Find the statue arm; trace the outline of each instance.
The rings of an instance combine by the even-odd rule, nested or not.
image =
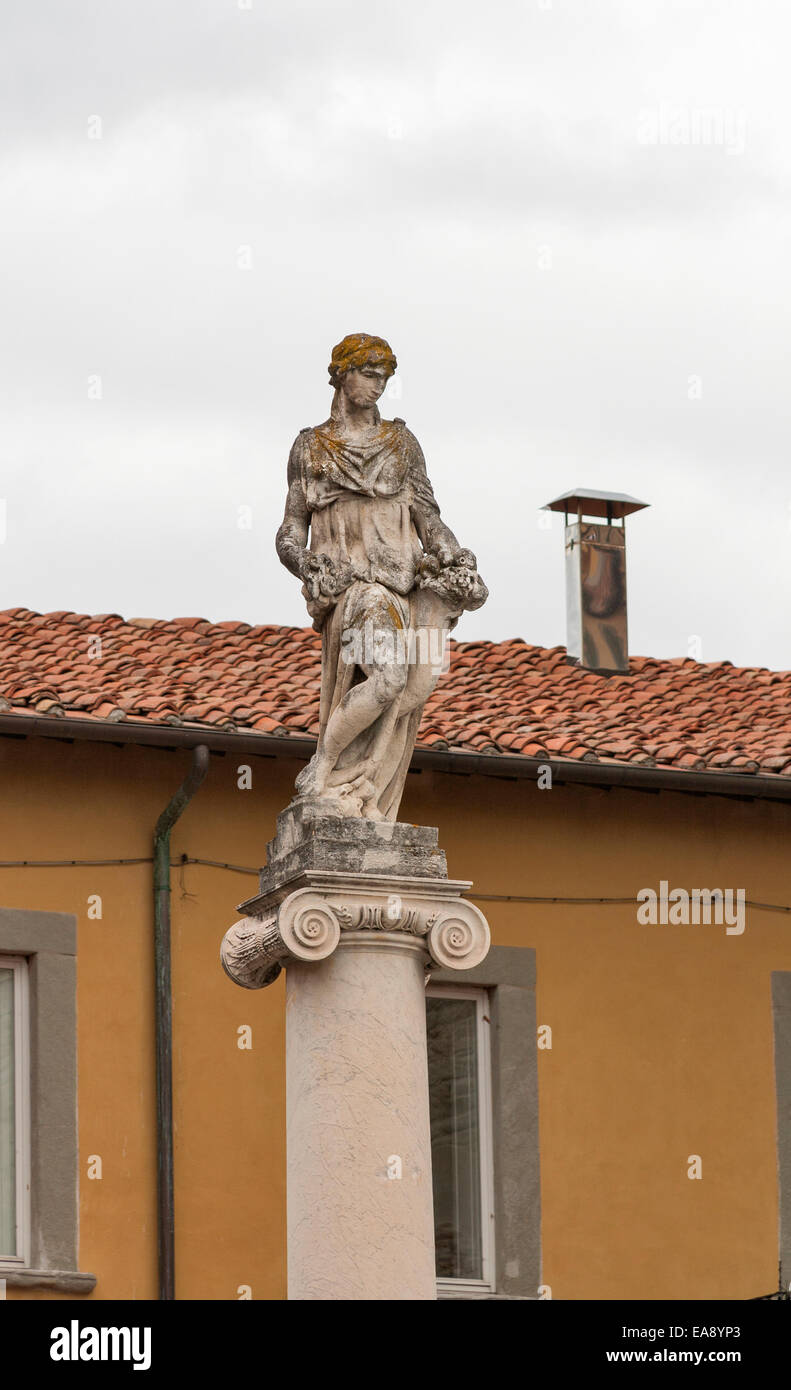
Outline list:
[[[426,553],[420,565],[418,582],[421,587],[432,589],[459,609],[478,609],[486,600],[489,592],[477,571],[477,560],[473,553],[460,545],[453,532],[443,523],[426,470],[425,460],[418,441],[407,431],[410,454],[410,477],[412,492],[411,514],[416,531]]]
[[[314,615],[314,626],[318,614],[332,607],[336,599],[353,581],[355,575],[350,566],[337,563],[326,554],[316,554],[307,548],[311,514],[307,504],[303,478],[304,444],[299,436],[291,449],[288,467],[288,490],[284,518],[276,536],[276,550],[282,564],[303,582],[303,595],[314,605],[308,609]]]
[[[406,430],[409,449],[409,474],[413,496],[411,514],[418,536],[426,552],[437,557],[442,565],[450,564],[462,548],[454,534],[442,520],[426,468],[425,459],[420,445],[414,435]]]
[[[298,437],[291,449],[288,465],[288,490],[284,518],[276,536],[276,550],[281,563],[296,576],[301,578],[306,552],[310,521],[310,514],[307,506],[302,479],[301,441]]]

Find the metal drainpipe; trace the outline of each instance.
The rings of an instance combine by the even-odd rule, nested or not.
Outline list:
[[[175,1299],[174,1238],[174,1184],[172,1050],[171,930],[170,907],[170,836],[172,828],[206,777],[210,756],[208,747],[202,744],[194,747],[191,770],[158,819],[154,833],[153,880],[154,906],[155,990],[158,1186],[158,1240],[159,1300]]]

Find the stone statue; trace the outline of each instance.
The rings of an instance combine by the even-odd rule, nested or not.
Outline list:
[[[320,727],[317,752],[295,782],[299,801],[320,803],[331,815],[395,821],[423,709],[442,672],[445,640],[463,610],[480,608],[488,596],[472,552],[462,548],[440,516],[419,443],[401,419],[382,420],[376,404],[398,363],[387,341],[365,334],[351,334],[333,349],[329,373],[334,392],[329,420],[300,432],[289,453],[287,509],[275,543],[281,562],[299,578],[315,630],[322,632]]]

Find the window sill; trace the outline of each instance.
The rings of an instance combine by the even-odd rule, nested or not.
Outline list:
[[[5,1281],[7,1287],[29,1289],[43,1289],[83,1296],[92,1292],[96,1284],[96,1275],[74,1271],[51,1271],[12,1266],[4,1267],[0,1264],[0,1280]]]
[[[438,1299],[470,1298],[492,1296],[495,1292],[494,1287],[486,1281],[473,1279],[467,1280],[461,1279],[453,1281],[444,1279],[437,1279],[437,1295]]]
[[[437,1301],[473,1300],[522,1301],[538,1301],[537,1295],[525,1295],[511,1294],[500,1291],[481,1281],[467,1281],[461,1280],[454,1282],[442,1280],[437,1281]]]

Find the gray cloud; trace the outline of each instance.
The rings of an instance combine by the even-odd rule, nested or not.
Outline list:
[[[348,330],[386,334],[399,355],[401,395],[388,398],[386,413],[403,414],[421,438],[447,519],[477,552],[493,597],[458,634],[564,642],[561,531],[541,529],[539,505],[575,484],[629,491],[653,503],[630,527],[631,649],[678,656],[700,635],[704,658],[791,667],[791,513],[785,368],[788,302],[787,22],[767,4],[538,4],[361,6],[223,1],[57,5],[15,8],[7,22],[0,68],[0,205],[6,250],[0,268],[7,331],[1,351],[2,469],[9,533],[0,551],[1,605],[304,623],[298,585],[278,567],[271,540],[282,509],[286,452],[297,429],[326,415],[328,349]],[[657,114],[657,144],[641,143],[646,112]],[[237,527],[239,506],[253,507],[252,531]],[[89,399],[89,377],[101,376],[101,400]],[[89,139],[89,117],[100,116],[102,139]],[[689,399],[689,378],[701,377],[701,399]]]

